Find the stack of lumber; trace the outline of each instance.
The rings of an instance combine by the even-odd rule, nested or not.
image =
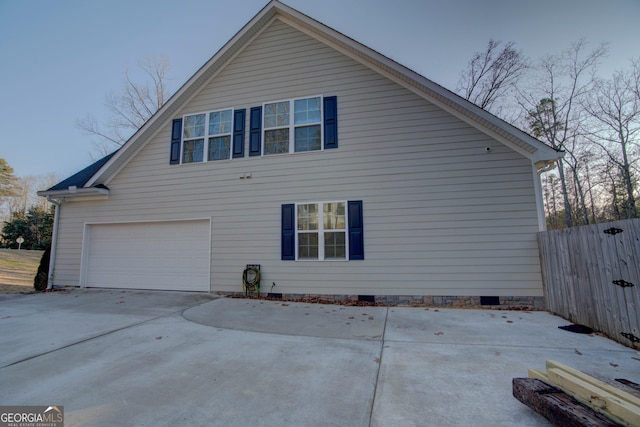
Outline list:
[[[547,373],[534,369],[530,369],[528,374],[529,378],[513,378],[513,396],[545,417],[556,426],[640,426],[640,394],[621,384],[617,386],[591,376],[555,361],[546,361]]]

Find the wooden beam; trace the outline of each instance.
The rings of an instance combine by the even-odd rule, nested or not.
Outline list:
[[[540,370],[536,369],[529,369],[528,372],[528,378],[541,380],[549,384],[549,380],[546,373]]]
[[[631,425],[636,425],[640,426],[640,407],[634,405],[588,382],[560,369],[554,368],[547,370],[547,375],[552,384],[555,385],[578,400],[588,405],[604,415]]]
[[[548,360],[546,363],[547,370],[552,369],[557,369],[565,372],[600,389],[636,406],[640,408],[640,398],[608,383],[607,383],[561,363],[553,360]]]
[[[512,382],[514,397],[529,407],[543,416],[555,426],[560,427],[619,427],[621,425],[596,412],[582,404],[556,387],[551,386],[540,380],[531,378],[514,378]]]

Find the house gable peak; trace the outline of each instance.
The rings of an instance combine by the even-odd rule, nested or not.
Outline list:
[[[516,150],[540,166],[557,159],[561,154],[534,138],[441,86],[370,48],[296,10],[277,0],[271,0],[176,92],[140,129],[83,184],[88,188],[100,184],[107,184],[148,141],[164,126],[171,121],[181,108],[190,100],[236,56],[275,19],[279,20],[301,31],[387,77],[466,122],[481,131],[493,137]]]

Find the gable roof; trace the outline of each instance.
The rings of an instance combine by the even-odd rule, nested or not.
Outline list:
[[[452,92],[381,54],[276,0],[272,0],[233,37],[174,94],[120,149],[43,193],[42,196],[60,186],[62,192],[66,181],[80,183],[84,187],[90,188],[100,184],[107,184],[146,143],[164,126],[172,120],[180,108],[191,99],[234,58],[247,46],[249,42],[274,20],[278,19],[383,75],[450,113],[486,134],[500,141],[530,159],[540,168],[562,157],[561,153]],[[85,180],[88,173],[92,173],[90,178]]]
[[[70,187],[74,187],[81,188],[99,171],[102,166],[116,154],[116,151],[100,159],[89,166],[53,186],[45,191],[49,192],[66,190]]]
[[[112,153],[102,158],[85,168],[44,191],[37,191],[38,196],[53,196],[51,197],[72,195],[76,197],[85,197],[104,196],[109,194],[109,190],[104,184],[98,184],[89,187],[85,187],[88,181],[119,151],[117,150]]]

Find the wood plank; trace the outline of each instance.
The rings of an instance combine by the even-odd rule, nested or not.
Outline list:
[[[554,368],[547,370],[547,374],[552,384],[557,386],[564,391],[583,403],[588,405],[604,415],[631,425],[640,425],[640,408],[609,393],[560,369]]]
[[[536,379],[549,383],[549,380],[547,374],[543,371],[536,369],[529,369],[528,372],[528,378],[532,379]]]
[[[622,425],[611,420],[583,405],[573,398],[560,390],[537,379],[527,378],[514,378],[512,382],[513,394],[515,398],[546,418],[555,426],[562,427],[613,427]]]
[[[554,369],[559,369],[581,380],[615,396],[640,408],[640,398],[639,398],[612,385],[584,373],[559,362],[551,360],[547,360],[546,365],[547,370]]]

